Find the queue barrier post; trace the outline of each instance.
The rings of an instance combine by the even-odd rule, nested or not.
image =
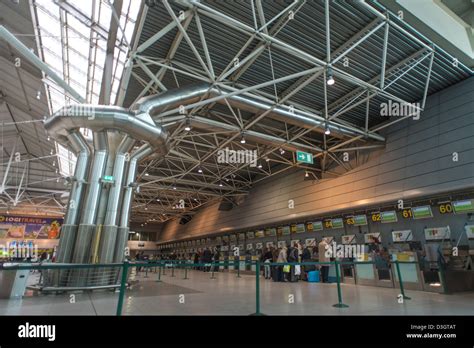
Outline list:
[[[184,278],[183,278],[184,280],[189,279],[187,276],[187,272],[188,266],[187,268],[187,263],[185,263],[184,266]]]
[[[122,316],[123,299],[124,301],[126,283],[128,274],[129,263],[126,260],[123,264],[122,269],[122,274],[120,288],[119,296],[117,306],[116,315],[118,316]]]
[[[211,275],[210,279],[216,279],[215,274],[214,276],[215,268],[215,262],[212,263],[211,271]]]
[[[158,267],[158,276],[156,282],[161,282],[161,274],[162,268],[162,264],[161,261]]]
[[[166,275],[166,260],[163,265],[163,270],[162,274],[165,275]]]
[[[237,278],[240,278],[240,261],[239,259],[236,263],[237,267]]]
[[[403,284],[403,280],[402,280],[400,268],[398,259],[397,261],[396,259],[395,262],[398,278],[399,283],[400,287],[401,294],[403,299],[406,300],[410,300],[411,298],[405,295]]]
[[[258,259],[256,262],[256,309],[255,313],[251,314],[253,316],[261,316],[265,315],[260,311],[260,262]]]
[[[172,262],[171,263],[171,277],[174,277],[174,273],[175,265],[174,261]]]
[[[340,282],[339,264],[337,260],[334,261],[334,262],[336,274],[337,287],[338,295],[338,303],[333,305],[333,307],[340,308],[348,308],[349,306],[343,303],[342,300],[342,294]]]
[[[144,278],[148,278],[148,267],[145,267],[145,274]]]

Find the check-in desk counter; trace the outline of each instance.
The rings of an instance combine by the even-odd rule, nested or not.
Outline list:
[[[251,259],[252,263],[250,267],[250,269],[254,274],[256,271],[256,262],[259,260],[259,256],[253,255],[252,257],[251,255]],[[264,265],[261,265],[261,269],[263,266]]]
[[[239,261],[239,267],[240,271],[245,271],[246,269],[246,256],[240,256],[238,257]]]
[[[340,260],[341,263],[340,268],[341,282],[348,284],[355,284],[356,280],[355,271],[355,267],[353,263],[352,265],[353,259],[351,258],[348,258]]]
[[[399,267],[404,289],[413,290],[423,290],[423,284],[424,282],[418,261],[417,254],[414,252],[402,252],[398,253],[392,253],[392,261],[399,261]],[[400,286],[398,276],[398,272],[396,266],[396,264],[392,264],[392,274],[394,279],[394,283],[395,287],[399,288]]]
[[[235,257],[233,256],[228,256],[228,269],[229,271],[233,271],[235,268]]]
[[[357,260],[355,264],[355,268],[356,284],[361,285],[367,285],[376,286],[377,284],[375,266],[372,262],[372,257],[367,254],[363,254],[362,257]],[[372,263],[364,263],[366,262],[370,262]]]

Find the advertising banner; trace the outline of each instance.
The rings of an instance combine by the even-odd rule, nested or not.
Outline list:
[[[7,239],[11,238],[16,239],[59,239],[60,229],[64,219],[62,219],[35,217],[20,216],[0,215],[0,239]]]

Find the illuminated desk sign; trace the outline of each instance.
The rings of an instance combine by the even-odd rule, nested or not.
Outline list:
[[[474,207],[473,200],[464,200],[462,201],[456,201],[451,204],[453,204],[454,212],[457,214],[461,214],[465,213],[474,212]]]
[[[474,239],[474,225],[466,225],[465,228],[466,234],[468,239]]]
[[[344,235],[340,238],[342,238],[342,243],[343,245],[356,244],[356,239],[354,234],[350,235]]]
[[[335,229],[342,228],[344,227],[344,223],[342,218],[333,218],[335,219],[326,220],[325,223],[326,228],[330,228]]]
[[[399,231],[392,231],[392,238],[393,242],[404,242],[411,241],[413,240],[413,236],[411,230],[401,230]]]
[[[429,228],[424,229],[425,237],[426,240],[439,240],[450,239],[450,229],[448,225],[447,227]]]
[[[431,208],[429,205],[425,205],[427,206],[423,206],[413,207],[411,208],[413,219],[417,219],[432,218],[433,216]]]
[[[380,213],[380,221],[383,223],[393,223],[398,221],[396,211],[386,211]]]
[[[316,246],[316,242],[315,238],[309,238],[305,240],[305,243],[307,247],[312,247]]]
[[[246,245],[246,250],[252,250],[253,248],[253,244],[250,243]]]
[[[245,233],[241,233],[238,235],[238,239],[241,241],[245,240]]]

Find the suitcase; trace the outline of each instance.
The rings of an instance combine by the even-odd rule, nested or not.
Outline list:
[[[320,282],[320,272],[318,271],[312,271],[308,272],[308,282]]]

